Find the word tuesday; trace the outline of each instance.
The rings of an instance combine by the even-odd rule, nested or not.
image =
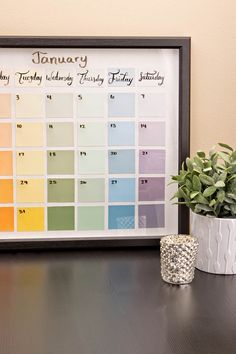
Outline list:
[[[78,63],[81,68],[85,68],[87,65],[87,56],[73,56],[75,57],[67,56],[49,56],[47,52],[35,51],[37,52],[32,53],[32,62],[35,64],[52,64],[56,65],[61,64],[73,64]]]

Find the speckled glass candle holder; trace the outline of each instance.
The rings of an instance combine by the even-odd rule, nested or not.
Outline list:
[[[191,282],[194,278],[195,264],[198,247],[198,242],[196,238],[192,236],[188,235],[169,235],[162,238],[160,242],[161,258],[161,273],[162,279],[166,282],[174,284],[186,284]]]

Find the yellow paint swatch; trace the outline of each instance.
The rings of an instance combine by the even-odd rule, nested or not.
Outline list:
[[[13,180],[11,179],[0,179],[0,203],[13,203]]]
[[[11,95],[9,94],[0,94],[0,118],[11,118]]]
[[[43,95],[39,94],[16,94],[15,98],[15,102],[16,118],[40,118],[44,116],[44,101],[45,99]]]
[[[30,232],[37,231],[44,231],[44,208],[42,207],[21,207],[17,209],[17,231],[26,231]]]
[[[24,147],[22,146],[29,147],[27,146],[38,147],[43,146],[44,142],[44,133],[43,124],[41,123],[25,123],[21,122],[23,123],[17,123],[16,126],[16,146],[19,147]]]
[[[17,180],[16,183],[16,202],[19,203],[29,203],[33,202],[38,203],[43,203],[45,198],[44,197],[44,180],[42,179],[24,179],[22,180]]]
[[[12,125],[9,123],[0,123],[0,147],[11,147],[12,145]]]
[[[12,151],[0,151],[0,176],[12,176],[13,172]]]
[[[44,152],[42,151],[27,151],[23,150],[25,151],[17,151],[16,154],[16,174],[20,176],[23,175],[43,175],[44,173]]]

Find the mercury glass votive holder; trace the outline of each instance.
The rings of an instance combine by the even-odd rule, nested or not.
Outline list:
[[[162,237],[160,242],[161,260],[161,273],[162,279],[166,282],[173,284],[186,284],[192,282],[194,277],[195,265],[198,247],[198,243],[197,238],[189,235],[170,235]]]

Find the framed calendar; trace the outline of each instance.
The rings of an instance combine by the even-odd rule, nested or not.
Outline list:
[[[88,243],[98,241],[119,241],[151,242],[167,234],[188,232],[188,213],[184,208],[172,204],[170,200],[177,186],[169,185],[171,175],[177,174],[181,163],[189,154],[190,46],[190,38],[161,38],[29,37],[0,37],[0,246],[15,244],[23,248],[30,244],[36,247],[63,245],[67,242],[79,241]]]

